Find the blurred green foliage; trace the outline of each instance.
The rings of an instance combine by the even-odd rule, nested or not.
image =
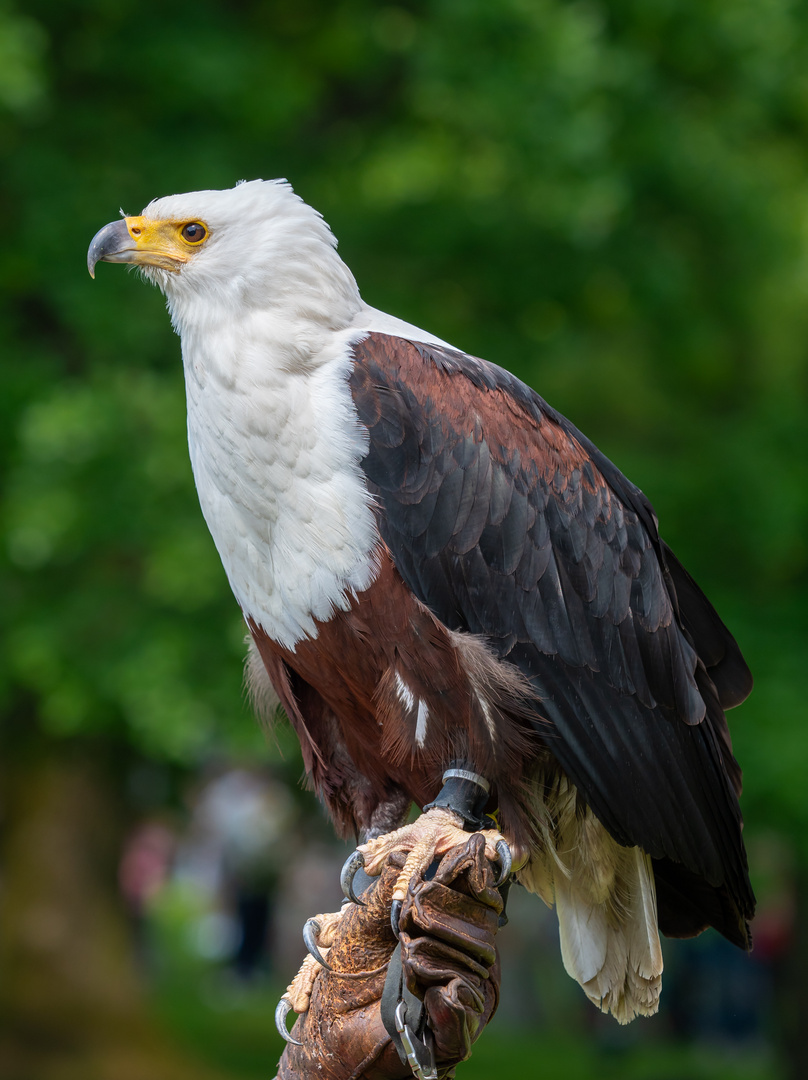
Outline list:
[[[184,440],[184,399],[178,348],[157,293],[119,270],[102,267],[94,284],[83,269],[88,240],[123,207],[135,213],[153,196],[284,174],[330,221],[367,300],[517,372],[582,428],[649,494],[661,518],[662,531],[734,629],[758,678],[754,696],[732,719],[738,754],[747,769],[747,821],[786,830],[808,860],[808,729],[802,681],[808,635],[808,472],[805,453],[808,314],[808,12],[790,0],[498,0],[426,0],[386,5],[364,0],[253,0],[158,3],[152,0],[0,2],[0,337],[1,341],[0,699],[7,733],[25,725],[50,740],[104,737],[149,756],[188,764],[229,742],[265,753],[239,695],[243,629],[196,503]]]

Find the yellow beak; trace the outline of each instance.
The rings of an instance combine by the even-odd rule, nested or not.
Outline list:
[[[91,277],[95,277],[95,266],[100,261],[148,266],[178,272],[189,259],[190,253],[182,244],[177,222],[153,220],[142,217],[126,217],[102,227],[93,239],[88,251],[88,269]]]

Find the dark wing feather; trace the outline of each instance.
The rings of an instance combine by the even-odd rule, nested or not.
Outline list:
[[[721,894],[712,907],[733,909],[734,919],[718,928],[740,942],[754,902],[748,880],[737,795],[741,773],[732,755],[723,709],[744,699],[752,682],[736,644],[698,587],[658,537],[656,517],[645,497],[576,429],[510,373],[459,352],[374,333],[356,345],[351,387],[359,418],[369,431],[369,449],[362,465],[378,507],[380,531],[405,582],[448,628],[484,635],[492,649],[530,676],[543,702],[536,728],[597,816],[620,843],[640,846],[661,862],[663,899],[685,886],[675,878],[677,865]]]

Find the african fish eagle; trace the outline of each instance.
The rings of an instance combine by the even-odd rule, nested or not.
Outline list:
[[[190,455],[202,510],[252,637],[250,668],[259,698],[271,682],[299,738],[307,774],[341,834],[377,838],[402,825],[413,802],[423,808],[437,795],[446,766],[456,761],[490,785],[489,807],[513,850],[517,879],[557,909],[563,964],[596,1004],[622,1022],[657,1010],[663,964],[658,933],[687,938],[711,926],[746,948],[754,902],[741,835],[740,780],[724,713],[751,690],[751,676],[737,645],[709,602],[660,537],[651,504],[585,436],[515,376],[365,303],[325,221],[283,181],[253,181],[231,188],[158,198],[139,215],[108,224],[93,239],[87,260],[134,264],[163,291],[183,348]]]

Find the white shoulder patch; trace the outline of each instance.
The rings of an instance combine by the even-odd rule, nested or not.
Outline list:
[[[353,326],[366,331],[383,333],[413,341],[423,343],[440,345],[452,349],[456,347],[432,334],[412,324],[362,303],[362,307],[355,317]]]

